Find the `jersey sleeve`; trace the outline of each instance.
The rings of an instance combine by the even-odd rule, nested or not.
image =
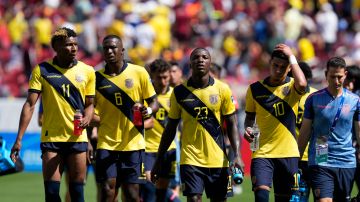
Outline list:
[[[252,93],[250,86],[249,87],[247,90],[246,95],[246,100],[245,111],[248,112],[255,112],[256,108],[255,110],[255,104]]]
[[[85,96],[94,96],[95,94],[95,87],[96,79],[95,72],[92,68],[88,73],[88,78],[89,78],[88,82],[86,86],[86,89]]]
[[[41,76],[40,67],[38,65],[33,69],[29,82],[29,91],[33,91],[38,92],[42,91],[42,85],[41,80],[42,80]]]
[[[174,119],[180,119],[181,117],[181,108],[179,104],[177,102],[174,91],[173,91],[170,98],[170,110],[168,116],[169,118]]]
[[[356,110],[354,116],[354,121],[360,121],[360,99],[358,99],[356,106]]]
[[[227,115],[231,114],[235,112],[234,97],[233,99],[232,93],[229,87],[224,85],[220,93],[222,94],[222,102],[221,111],[222,115]]]
[[[156,93],[153,86],[149,75],[145,69],[141,72],[141,79],[142,95],[144,99],[146,99],[154,96]]]
[[[314,119],[313,101],[313,97],[315,97],[310,95],[306,100],[305,102],[304,113],[304,118],[312,120]]]

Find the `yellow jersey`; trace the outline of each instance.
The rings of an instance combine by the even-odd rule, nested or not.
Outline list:
[[[226,155],[225,151],[224,136],[222,132],[221,117],[225,115],[232,115],[235,111],[235,107],[232,100],[232,96],[230,88],[223,83],[210,77],[208,86],[204,88],[194,88],[192,82],[191,78],[185,83],[174,88],[174,92],[171,96],[169,118],[174,119],[178,119],[182,118],[183,124],[183,129],[181,139],[181,151],[180,164],[194,165],[195,166],[212,168],[229,167],[229,161]]]
[[[156,94],[148,73],[143,67],[128,63],[124,63],[123,70],[119,75],[111,76],[104,74],[105,68],[97,71],[96,82],[96,97],[95,101],[96,105],[95,110],[96,114],[100,116],[100,125],[98,131],[98,141],[97,148],[102,149],[118,151],[132,151],[145,149],[145,142],[143,134],[143,129],[135,126],[132,121],[132,107],[135,102],[142,102],[146,99],[156,96]]]
[[[43,122],[41,134],[41,142],[88,142],[86,131],[84,129],[82,135],[78,136],[73,135],[73,123],[75,111],[77,109],[83,109],[85,101],[85,96],[95,96],[95,72],[93,67],[89,66],[84,63],[79,61],[72,67],[67,69],[59,67],[52,61],[47,61],[36,66],[33,71],[29,83],[29,92],[41,92],[43,104]]]

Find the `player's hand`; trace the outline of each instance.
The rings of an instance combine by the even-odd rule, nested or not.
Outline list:
[[[93,160],[94,160],[94,151],[92,146],[89,140],[88,144],[87,157],[87,164],[92,164]]]
[[[232,164],[230,165],[233,166],[234,166],[238,168],[244,173],[245,164],[244,163],[242,159],[238,156],[239,157],[235,157]]]
[[[11,150],[10,156],[11,160],[15,163],[16,161],[19,157],[19,153],[21,149],[21,142],[17,141],[16,141],[13,146]]]
[[[80,127],[84,128],[84,129],[88,127],[89,127],[92,117],[93,116],[85,116],[81,119],[80,126]]]
[[[158,176],[159,172],[160,174],[161,164],[161,159],[158,157],[157,157],[153,167],[151,171],[151,179],[152,183],[154,183],[155,184],[159,177]]]
[[[275,46],[275,50],[277,50],[282,51],[285,55],[289,56],[294,54],[293,53],[290,47],[285,44],[279,44]]]
[[[247,127],[245,130],[244,134],[244,138],[250,143],[253,142],[254,138],[254,135],[252,133],[252,129],[251,127]]]

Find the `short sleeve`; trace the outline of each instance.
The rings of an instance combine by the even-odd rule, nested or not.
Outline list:
[[[42,91],[42,79],[40,69],[41,68],[37,65],[33,70],[29,80],[29,91]]]
[[[89,79],[87,83],[86,88],[85,96],[94,96],[95,94],[95,87],[96,79],[95,72],[92,68],[88,73],[88,77]]]
[[[304,118],[312,120],[314,119],[313,101],[314,98],[315,97],[310,95],[306,100],[305,102],[304,117]]]
[[[255,110],[256,110],[254,101],[252,93],[250,86],[249,86],[248,90],[247,88],[246,96],[245,111],[248,112],[255,112]]]
[[[222,102],[221,111],[222,115],[227,115],[231,114],[235,112],[234,97],[233,99],[232,93],[229,87],[227,86],[223,86],[223,87],[220,93],[221,93],[222,97]]]
[[[354,121],[360,121],[360,99],[358,99],[356,107],[356,110],[354,116]]]
[[[142,95],[144,99],[147,99],[156,95],[156,93],[152,84],[150,77],[148,73],[144,68],[142,72],[141,70],[141,81]]]
[[[177,102],[174,91],[173,91],[170,98],[170,110],[168,116],[168,117],[172,119],[180,119],[181,117],[181,108]]]

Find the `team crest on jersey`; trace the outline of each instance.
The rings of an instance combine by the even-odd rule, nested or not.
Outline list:
[[[210,103],[212,104],[216,104],[218,101],[218,95],[210,95],[209,98]]]
[[[167,100],[167,106],[170,107],[170,100]]]
[[[285,86],[282,90],[282,94],[285,96],[287,96],[290,92],[290,87],[289,86]]]
[[[76,75],[75,76],[75,80],[80,83],[84,81],[85,80],[83,75],[78,74]]]
[[[133,81],[133,79],[126,79],[125,82],[125,86],[128,88],[132,88],[134,84]]]

